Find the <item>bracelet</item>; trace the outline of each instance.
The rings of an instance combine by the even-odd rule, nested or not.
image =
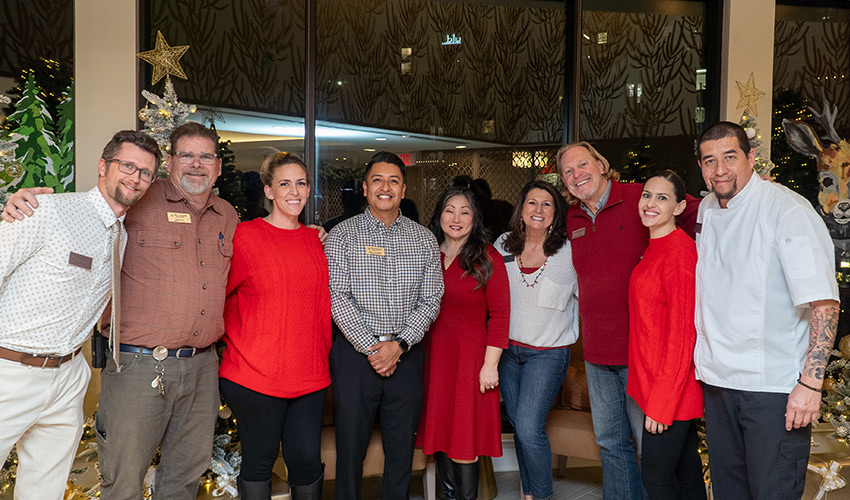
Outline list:
[[[803,387],[812,391],[820,393],[822,391],[821,390],[811,386],[801,381],[801,377],[798,377],[797,382],[797,384],[801,385]]]

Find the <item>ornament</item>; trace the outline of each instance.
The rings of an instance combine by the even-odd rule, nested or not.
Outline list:
[[[88,496],[82,488],[74,484],[73,481],[68,481],[66,485],[65,493],[62,500],[88,500]]]
[[[735,81],[740,95],[736,108],[737,109],[747,109],[754,116],[758,116],[757,105],[757,101],[766,95],[763,91],[756,89],[754,81],[754,74],[752,71],[746,83],[745,84],[739,81]]]
[[[748,129],[745,129],[746,134],[749,139],[753,139],[756,135],[756,131],[755,130],[751,128],[746,128]]]
[[[219,418],[226,419],[230,418],[232,414],[232,410],[227,406],[221,406],[219,412]]]
[[[19,163],[12,163],[7,165],[4,170],[7,175],[13,178],[21,177],[24,171],[22,167]]]
[[[836,490],[844,487],[847,483],[842,476],[837,473],[841,470],[841,465],[834,461],[830,461],[828,466],[817,466],[810,464],[807,465],[808,470],[817,473],[822,477],[822,481],[816,495],[813,500],[820,500],[824,498],[827,492]]]
[[[850,335],[842,337],[839,343],[839,350],[842,356],[846,359],[850,359]]]
[[[830,392],[834,391],[836,383],[837,383],[836,379],[832,377],[828,377],[824,380],[823,385],[823,390]]]
[[[155,84],[166,75],[173,75],[184,79],[188,78],[179,63],[179,60],[185,53],[189,49],[189,45],[177,46],[172,47],[168,45],[160,31],[157,31],[156,45],[154,50],[138,53],[137,56],[147,62],[153,65],[152,84]]]

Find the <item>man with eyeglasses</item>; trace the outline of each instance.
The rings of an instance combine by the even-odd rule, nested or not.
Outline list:
[[[224,334],[223,307],[237,214],[231,205],[211,192],[215,181],[221,172],[221,162],[217,155],[218,135],[200,123],[188,122],[174,129],[170,137],[172,153],[167,157],[168,179],[154,181],[147,196],[129,212],[125,223],[129,236],[122,273],[119,370],[110,352],[101,375],[101,389],[96,423],[99,463],[103,478],[101,498],[105,500],[135,500],[141,496],[145,476],[158,447],[162,453],[154,484],[154,499],[195,500],[201,476],[210,465],[215,423],[220,403],[218,388],[218,358],[214,344]],[[14,217],[12,206],[28,212],[22,198],[12,196],[2,217]]]
[[[139,200],[149,188],[160,160],[160,151],[155,141],[143,132],[120,131],[105,146],[98,164],[97,186],[87,192],[39,195],[39,211],[23,222],[10,223],[0,222],[0,379],[3,385],[0,396],[0,453],[4,458],[17,443],[18,463],[15,496],[16,500],[62,498],[83,429],[83,402],[91,372],[81,352],[81,347],[112,296],[113,261],[119,259],[127,240],[122,221],[128,208]]]

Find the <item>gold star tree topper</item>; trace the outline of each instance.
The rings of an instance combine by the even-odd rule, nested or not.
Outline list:
[[[766,95],[763,91],[756,89],[754,82],[754,74],[751,72],[747,81],[746,84],[736,80],[736,85],[737,85],[740,97],[736,107],[736,110],[743,108],[747,110],[754,116],[758,116],[757,105],[757,101],[762,97]]]
[[[189,45],[177,46],[169,46],[161,32],[157,30],[157,38],[154,50],[138,53],[136,56],[153,65],[152,84],[155,84],[166,75],[173,75],[184,79],[188,78],[179,63],[179,60],[185,53],[189,49]]]

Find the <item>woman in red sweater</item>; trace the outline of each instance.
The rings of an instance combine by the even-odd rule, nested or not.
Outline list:
[[[274,204],[270,215],[239,224],[236,230],[225,304],[225,348],[220,370],[220,390],[237,419],[242,447],[242,464],[237,486],[241,500],[269,500],[271,493],[272,468],[282,446],[293,499],[321,499],[323,468],[320,453],[322,415],[327,387],[330,383],[328,357],[331,344],[331,327],[328,264],[316,231],[300,224],[298,218],[307,201],[310,189],[306,165],[295,154],[279,153],[269,156],[263,163],[261,173],[265,194]]]
[[[649,245],[632,273],[629,288],[630,321],[628,394],[636,401],[646,415],[642,439],[641,477],[650,500],[685,499],[705,500],[706,496],[702,473],[702,465],[698,452],[698,439],[695,420],[703,415],[703,392],[695,377],[693,354],[696,334],[694,325],[696,248],[693,240],[676,225],[676,217],[685,210],[685,187],[681,178],[671,171],[664,171],[649,178],[644,185],[638,205],[639,217],[650,233]]]

